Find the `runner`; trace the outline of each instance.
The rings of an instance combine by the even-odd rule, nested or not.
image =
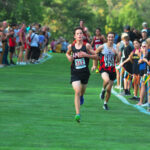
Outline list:
[[[83,32],[83,42],[87,42],[90,43],[90,35],[87,27],[84,26],[84,21],[82,20],[80,20],[80,27],[82,28]]]
[[[100,65],[99,70],[101,74],[103,81],[103,88],[101,93],[100,96],[101,99],[105,99],[103,107],[105,110],[109,110],[107,103],[108,103],[111,94],[111,90],[113,83],[113,82],[116,78],[115,61],[119,61],[118,48],[117,50],[116,44],[112,43],[114,42],[114,38],[115,34],[113,32],[109,32],[107,35],[107,43],[104,44],[100,46],[96,49],[96,52],[99,57]],[[97,65],[97,61],[95,61],[94,66],[93,65],[92,70],[94,70],[96,65]],[[106,98],[105,96],[105,91],[106,93]]]
[[[91,45],[94,47],[94,51],[101,45],[106,42],[106,40],[104,36],[104,35],[101,34],[101,29],[100,28],[96,28],[95,34],[96,34],[93,39],[91,43]],[[96,73],[100,72],[99,71],[98,67],[96,70]],[[98,66],[99,68],[99,63]],[[94,61],[93,62],[94,64]]]
[[[84,102],[84,98],[83,96],[85,92],[90,74],[89,67],[88,69],[89,62],[89,58],[95,59],[97,58],[96,54],[92,49],[91,45],[88,43],[83,42],[83,31],[81,27],[77,27],[74,31],[74,37],[76,41],[77,42],[74,42],[68,46],[68,50],[66,54],[68,60],[72,63],[71,68],[71,80],[72,86],[75,92],[75,108],[76,112],[75,119],[77,122],[80,122],[80,104],[81,106]]]

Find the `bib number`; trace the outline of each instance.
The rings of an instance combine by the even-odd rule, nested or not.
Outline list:
[[[75,68],[77,69],[81,69],[86,68],[86,66],[85,59],[83,58],[79,59],[75,59]]]
[[[105,57],[104,55],[104,60],[106,68],[107,67],[113,67],[114,65],[114,56],[112,55],[106,55]]]

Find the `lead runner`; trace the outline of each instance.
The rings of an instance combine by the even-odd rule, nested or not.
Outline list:
[[[101,99],[105,99],[104,102],[103,108],[106,110],[108,110],[109,109],[107,104],[109,100],[111,94],[111,90],[113,85],[113,82],[116,78],[115,61],[119,61],[119,52],[117,48],[116,44],[114,44],[114,38],[115,34],[113,32],[109,32],[107,35],[107,43],[104,44],[100,46],[96,49],[96,52],[99,57],[100,64],[99,71],[103,80],[103,88],[101,93],[100,96]],[[94,66],[93,65],[92,70],[94,70],[96,65],[97,65],[97,61],[95,61]],[[106,91],[106,95],[105,97],[105,93]]]
[[[76,29],[75,27],[74,34],[75,42],[74,42],[68,46],[68,50],[66,54],[67,59],[72,63],[71,66],[71,80],[72,86],[74,90],[75,94],[74,102],[75,104],[75,108],[76,112],[75,119],[77,122],[80,122],[80,104],[81,106],[84,102],[84,98],[83,96],[85,92],[90,74],[89,67],[88,69],[89,62],[89,58],[96,59],[97,57],[96,53],[94,51],[89,43],[83,42],[83,30],[81,27],[77,27]]]

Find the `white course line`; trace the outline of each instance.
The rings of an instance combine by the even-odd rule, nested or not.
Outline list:
[[[39,64],[43,63],[52,58],[52,55],[48,54],[46,56],[48,57],[41,60],[40,59],[40,63]]]
[[[150,115],[150,112],[149,112],[145,109],[142,107],[135,104],[133,104],[129,103],[127,99],[121,95],[119,94],[115,91],[114,90],[113,88],[111,92],[113,93],[111,94],[113,94],[120,100],[124,103],[133,107],[137,109],[141,112],[145,114]]]

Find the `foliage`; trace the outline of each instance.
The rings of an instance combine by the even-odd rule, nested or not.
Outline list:
[[[16,23],[26,22],[27,24],[35,22],[38,22],[44,25],[45,24],[49,26],[51,30],[53,38],[57,38],[63,36],[69,40],[73,40],[73,36],[72,32],[74,28],[79,25],[80,18],[85,21],[85,26],[87,26],[89,30],[91,35],[93,36],[96,27],[100,27],[102,29],[102,33],[104,34],[112,30],[119,33],[123,32],[123,26],[127,25],[127,24],[140,30],[142,27],[141,25],[144,20],[150,24],[150,21],[147,17],[149,14],[150,5],[150,1],[146,0],[140,1],[142,0],[81,0],[40,0],[0,0],[0,21],[6,20],[11,23],[18,22]]]
[[[150,7],[150,2],[149,2],[145,0],[145,3],[144,3],[139,0],[127,0],[125,1],[118,1],[118,3],[112,3],[108,5],[110,10],[109,14],[106,19],[107,25],[105,26],[106,32],[110,31],[111,30],[121,32],[123,31],[123,26],[127,25],[131,25],[130,26],[138,29],[139,30],[141,29],[141,25],[143,21],[145,21],[149,22],[146,15],[147,14]],[[148,10],[144,12],[143,10]],[[144,16],[146,17],[143,17]]]
[[[0,19],[1,21],[6,20],[10,23],[19,23],[24,22],[28,24],[29,23],[42,21],[42,17],[43,8],[41,4],[41,0],[9,0],[1,0],[0,3]]]

